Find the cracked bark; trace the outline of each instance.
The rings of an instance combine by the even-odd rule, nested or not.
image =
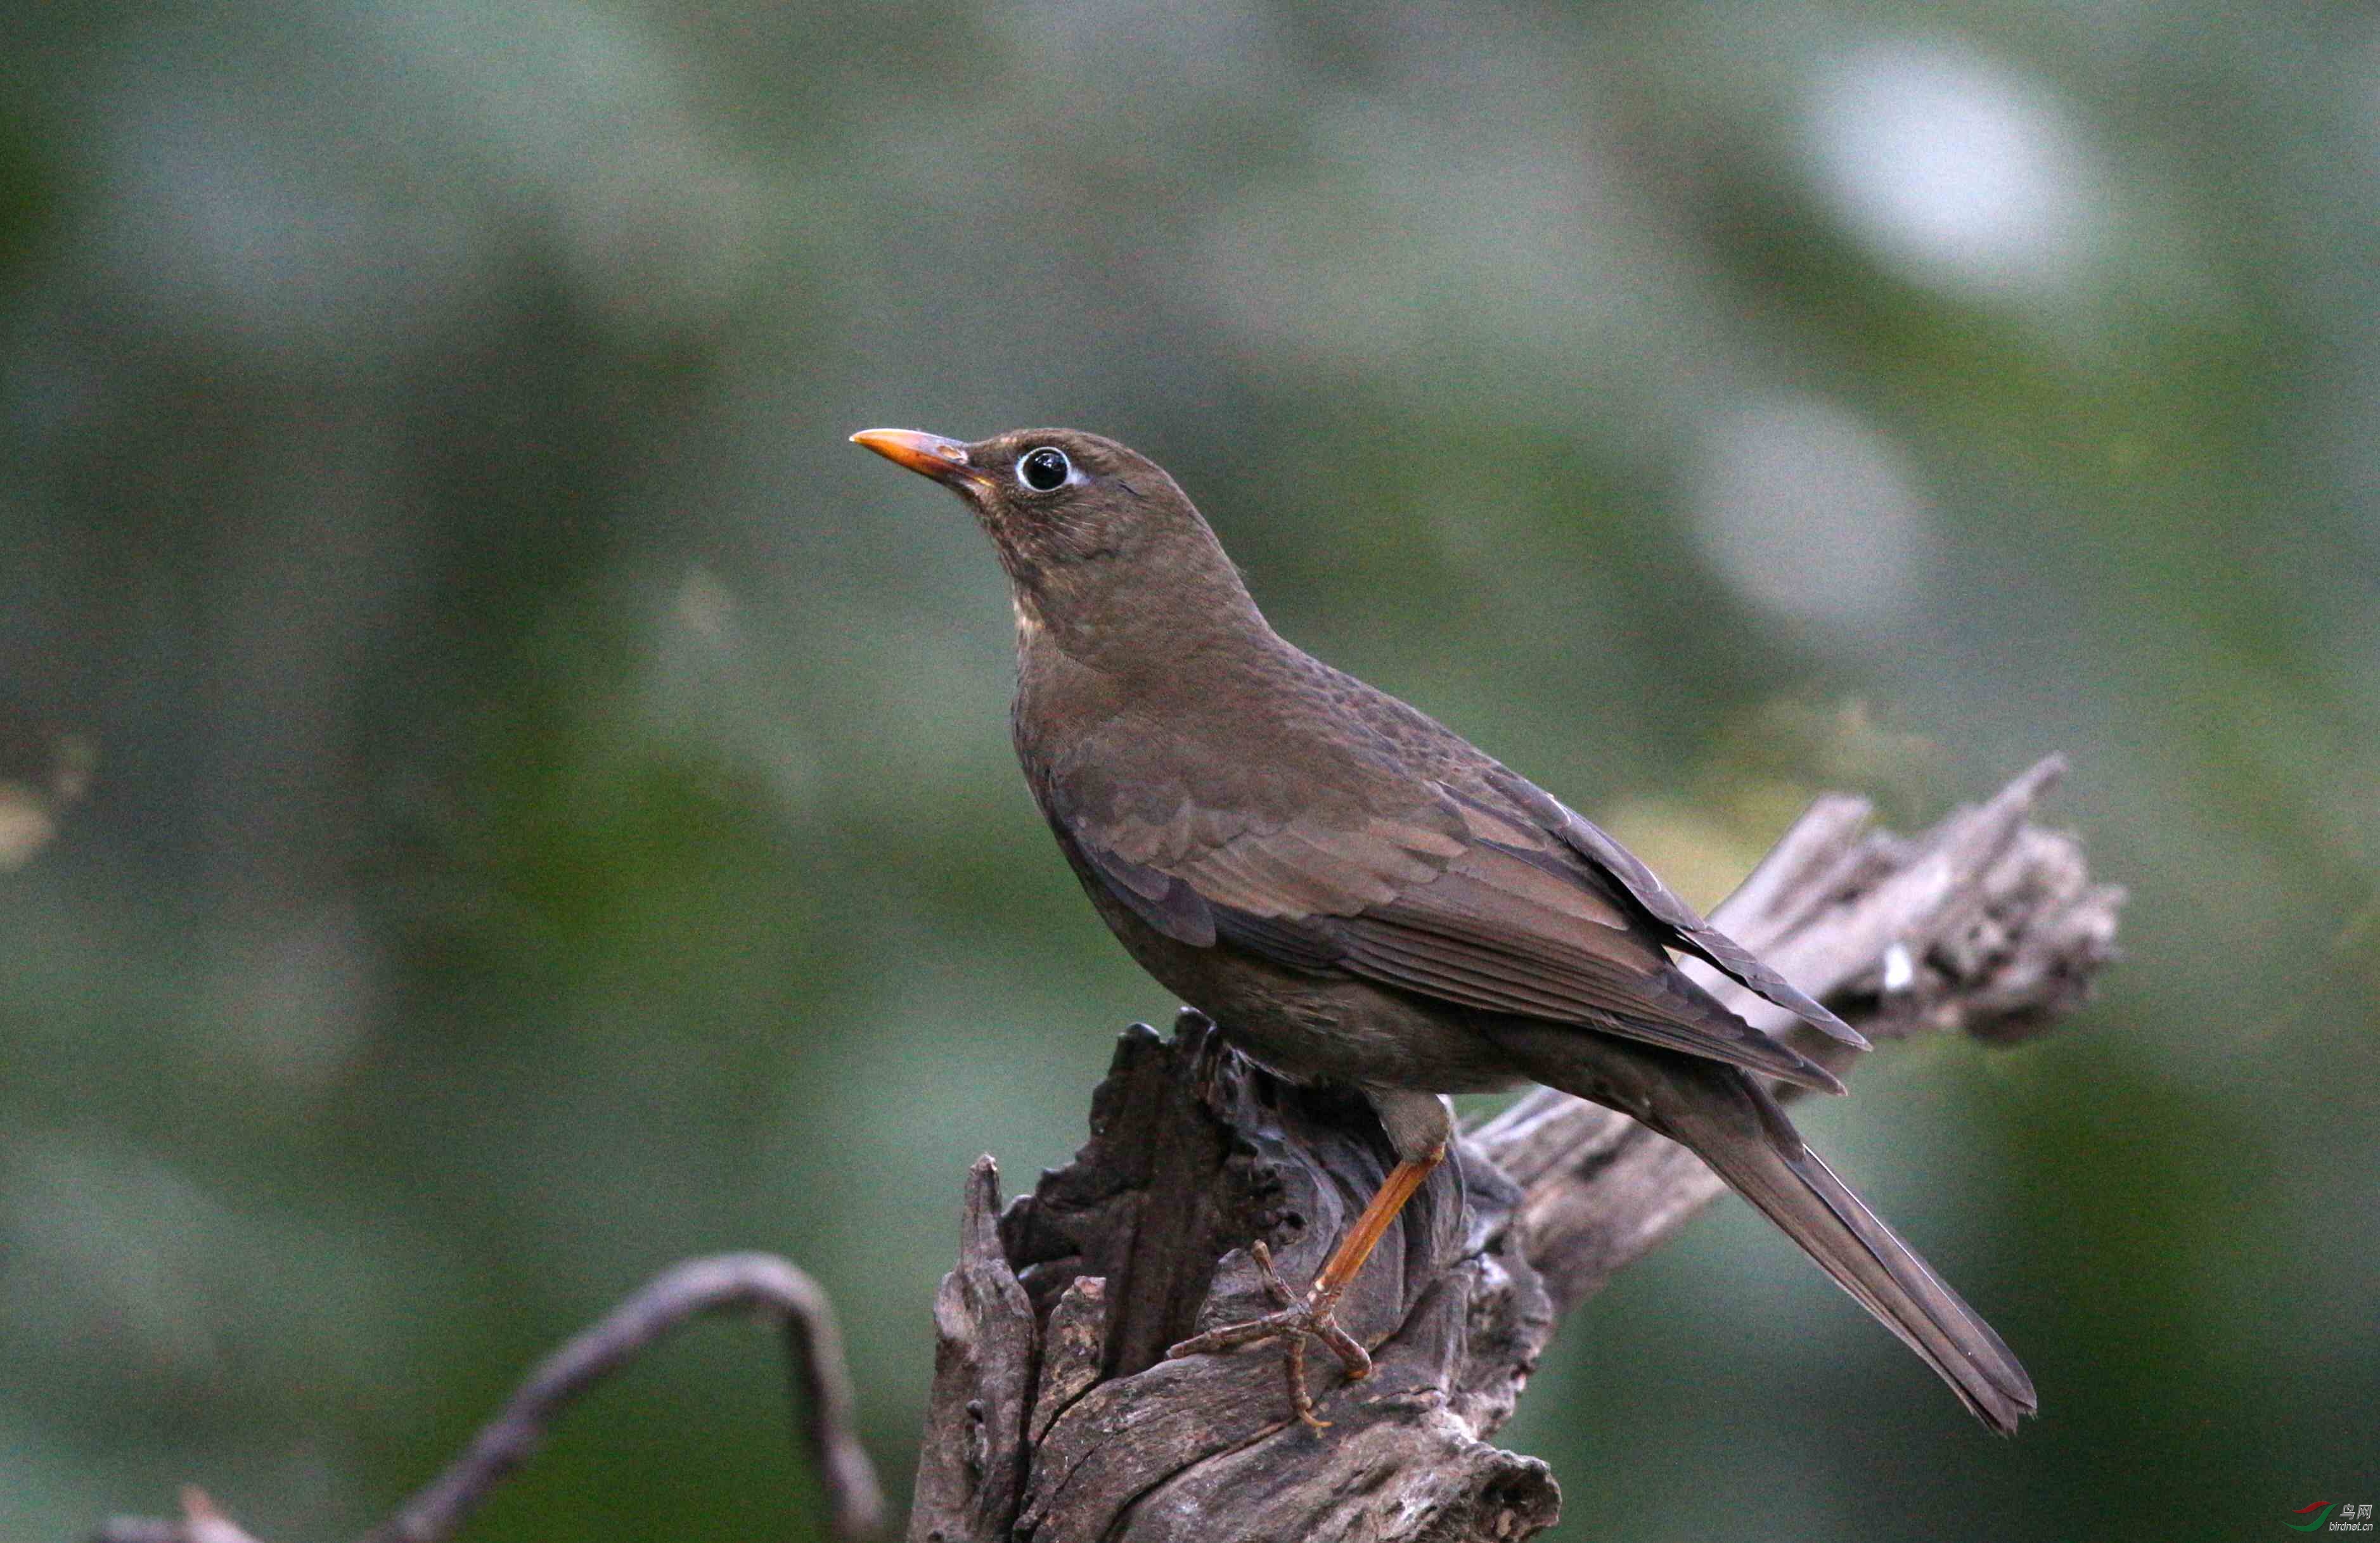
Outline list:
[[[1541,1088],[1473,1132],[1409,1207],[1341,1306],[1340,1319],[1376,1356],[1374,1376],[1347,1385],[1330,1355],[1308,1355],[1308,1379],[1334,1428],[1318,1437],[1291,1418],[1281,1345],[1168,1363],[1164,1347],[1200,1330],[1254,1316],[1269,1306],[1245,1245],[1263,1237],[1292,1283],[1309,1280],[1392,1160],[1366,1105],[1349,1093],[1284,1085],[1231,1052],[1202,1017],[1184,1012],[1171,1041],[1138,1025],[1124,1035],[1093,1103],[1087,1145],[1002,1213],[992,1160],[978,1160],[966,1184],[960,1260],[936,1298],[937,1367],[908,1536],[916,1543],[1072,1543],[1075,1540],[1506,1540],[1531,1537],[1557,1519],[1560,1494],[1546,1464],[1491,1446],[1560,1318],[1723,1190],[1692,1155],[1613,1113]],[[2081,1001],[2112,952],[2121,891],[2091,880],[2078,843],[2027,818],[2061,770],[2053,759],[1914,839],[1872,830],[1863,801],[1828,796],[1811,808],[1713,919],[1878,1042],[1950,1031],[2003,1045],[2039,1032]],[[1701,982],[1763,1027],[1786,1029],[1785,1014],[1695,966]],[[1815,1034],[1795,1033],[1795,1044],[1842,1072],[1852,1058]]]

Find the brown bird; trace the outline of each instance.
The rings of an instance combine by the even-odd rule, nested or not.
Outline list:
[[[1401,1208],[1445,1155],[1454,1131],[1446,1094],[1536,1081],[1621,1112],[1694,1152],[1943,1378],[1975,1415],[2003,1433],[2037,1407],[2032,1382],[2000,1338],[1804,1145],[1762,1079],[1840,1093],[1828,1071],[1737,1016],[1682,972],[1672,954],[1693,955],[1840,1041],[1865,1049],[1858,1034],[1695,914],[1615,839],[1417,710],[1310,657],[1271,630],[1205,520],[1166,471],[1118,443],[1073,430],[1019,430],[969,444],[911,431],[869,430],[854,441],[958,492],[990,537],[1012,586],[1019,655],[1012,734],[1033,796],[1094,905],[1135,960],[1256,1061],[1292,1079],[1348,1084],[1366,1091],[1400,1160],[1299,1303],[1268,1318],[1198,1336],[1171,1354],[1205,1354],[1281,1335],[1315,1334],[1359,1378],[1369,1359],[1332,1319],[1332,1308]],[[1300,1416],[1319,1425],[1301,1379],[1293,1379]]]

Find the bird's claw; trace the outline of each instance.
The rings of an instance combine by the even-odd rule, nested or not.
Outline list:
[[[1266,1244],[1258,1239],[1249,1248],[1268,1295],[1277,1304],[1277,1310],[1260,1318],[1209,1330],[1172,1345],[1166,1353],[1169,1359],[1220,1353],[1278,1338],[1288,1338],[1287,1371],[1291,1399],[1300,1421],[1318,1432],[1331,1423],[1319,1417],[1305,1377],[1306,1338],[1318,1339],[1337,1356],[1348,1380],[1361,1380],[1369,1375],[1374,1367],[1367,1351],[1334,1321],[1337,1293],[1317,1290],[1303,1301],[1280,1279]]]

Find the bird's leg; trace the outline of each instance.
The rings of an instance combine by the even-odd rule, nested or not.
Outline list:
[[[1318,1430],[1329,1423],[1318,1418],[1304,1376],[1305,1339],[1310,1334],[1336,1354],[1349,1380],[1360,1380],[1373,1370],[1370,1356],[1334,1319],[1336,1305],[1399,1213],[1444,1158],[1447,1147],[1441,1142],[1426,1149],[1421,1157],[1398,1162],[1316,1277],[1304,1301],[1298,1301],[1274,1270],[1268,1246],[1259,1239],[1249,1249],[1277,1310],[1261,1318],[1208,1331],[1172,1346],[1168,1358],[1216,1353],[1276,1338],[1290,1338],[1289,1370],[1292,1400],[1303,1423]]]

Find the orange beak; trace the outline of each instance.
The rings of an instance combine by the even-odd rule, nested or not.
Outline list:
[[[850,440],[906,468],[953,487],[985,485],[987,478],[970,467],[967,449],[963,443],[922,431],[876,428],[853,434]]]

